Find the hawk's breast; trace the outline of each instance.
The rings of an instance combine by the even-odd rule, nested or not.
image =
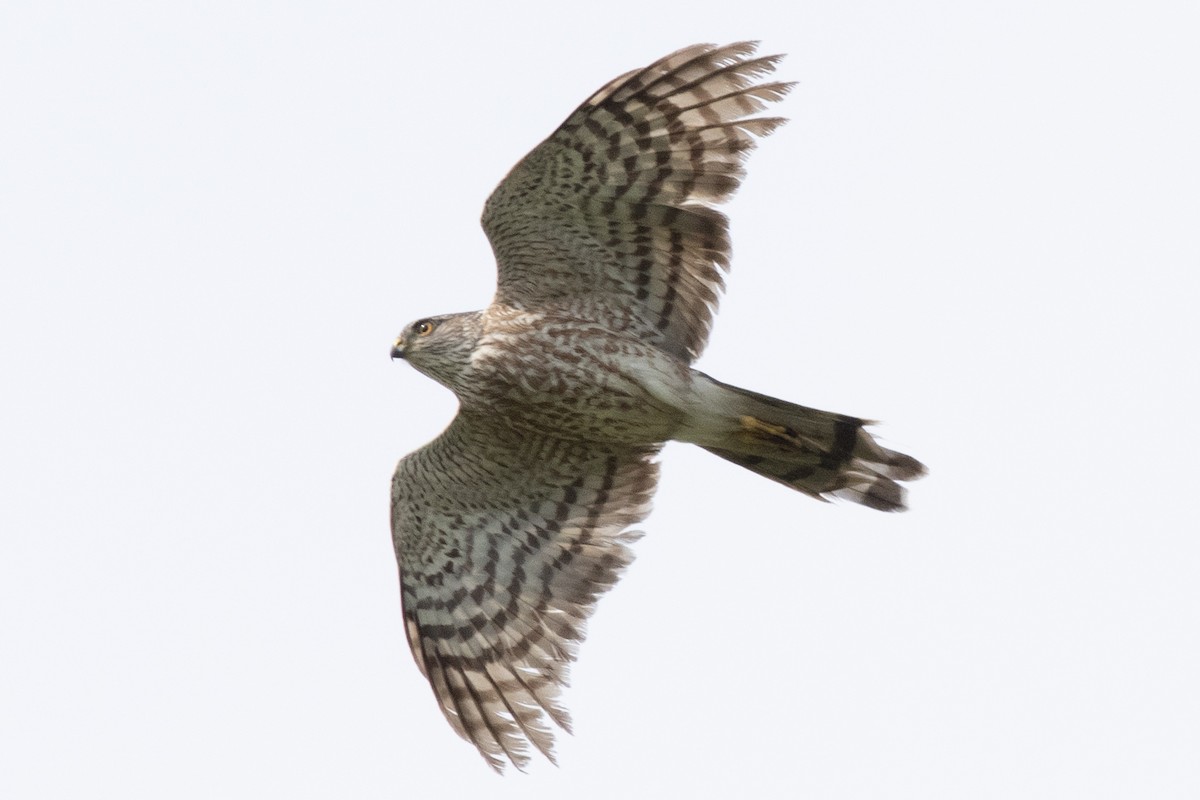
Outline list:
[[[596,323],[561,316],[508,310],[489,319],[471,361],[471,396],[459,396],[465,408],[490,412],[520,429],[561,438],[636,444],[662,442],[672,437],[683,418],[679,406],[671,397],[689,392],[691,381],[688,365],[654,347],[613,332]],[[647,375],[654,376],[656,386],[647,386]]]

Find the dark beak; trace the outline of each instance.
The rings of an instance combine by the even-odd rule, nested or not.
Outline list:
[[[395,342],[391,351],[391,358],[392,360],[404,358],[404,342],[403,337],[399,337]]]

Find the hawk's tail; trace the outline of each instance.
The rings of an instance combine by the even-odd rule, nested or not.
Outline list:
[[[900,482],[922,478],[927,468],[911,456],[884,448],[864,429],[870,421],[809,408],[718,382],[709,378],[721,394],[720,404],[725,422],[716,442],[711,434],[696,443],[713,453],[754,472],[822,500],[835,496],[883,511],[903,511],[905,493]]]

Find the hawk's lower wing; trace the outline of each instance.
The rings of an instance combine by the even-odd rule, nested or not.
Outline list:
[[[613,585],[633,556],[628,544],[639,535],[626,529],[646,516],[657,479],[656,446],[636,448],[566,442],[513,433],[479,416],[461,413],[439,438],[399,462],[393,481],[392,506],[393,537],[399,562],[406,632],[418,665],[429,680],[448,722],[499,771],[506,757],[520,768],[528,762],[528,742],[552,759],[553,735],[546,716],[569,731],[569,717],[557,699],[594,602]]]

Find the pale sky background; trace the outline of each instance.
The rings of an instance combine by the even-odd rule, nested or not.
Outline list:
[[[0,482],[0,796],[11,798],[1106,798],[1200,797],[1200,467],[1200,277],[1200,9],[1180,3],[947,2],[649,3],[467,5],[378,3],[5,3],[0,13]],[[793,120],[756,152],[733,215],[735,263],[711,347],[698,366],[721,379],[809,405],[880,419],[883,440],[930,465],[904,516],[816,503],[685,445],[665,449],[662,487],[627,578],[600,603],[568,693],[577,735],[559,737],[559,762],[499,778],[445,724],[405,645],[387,519],[388,482],[396,459],[440,433],[456,407],[448,392],[387,355],[396,332],[415,317],[483,306],[493,293],[494,263],[477,221],[485,197],[506,171],[601,83],[689,43],[748,38],[789,55],[779,74],[800,83],[780,109]]]

